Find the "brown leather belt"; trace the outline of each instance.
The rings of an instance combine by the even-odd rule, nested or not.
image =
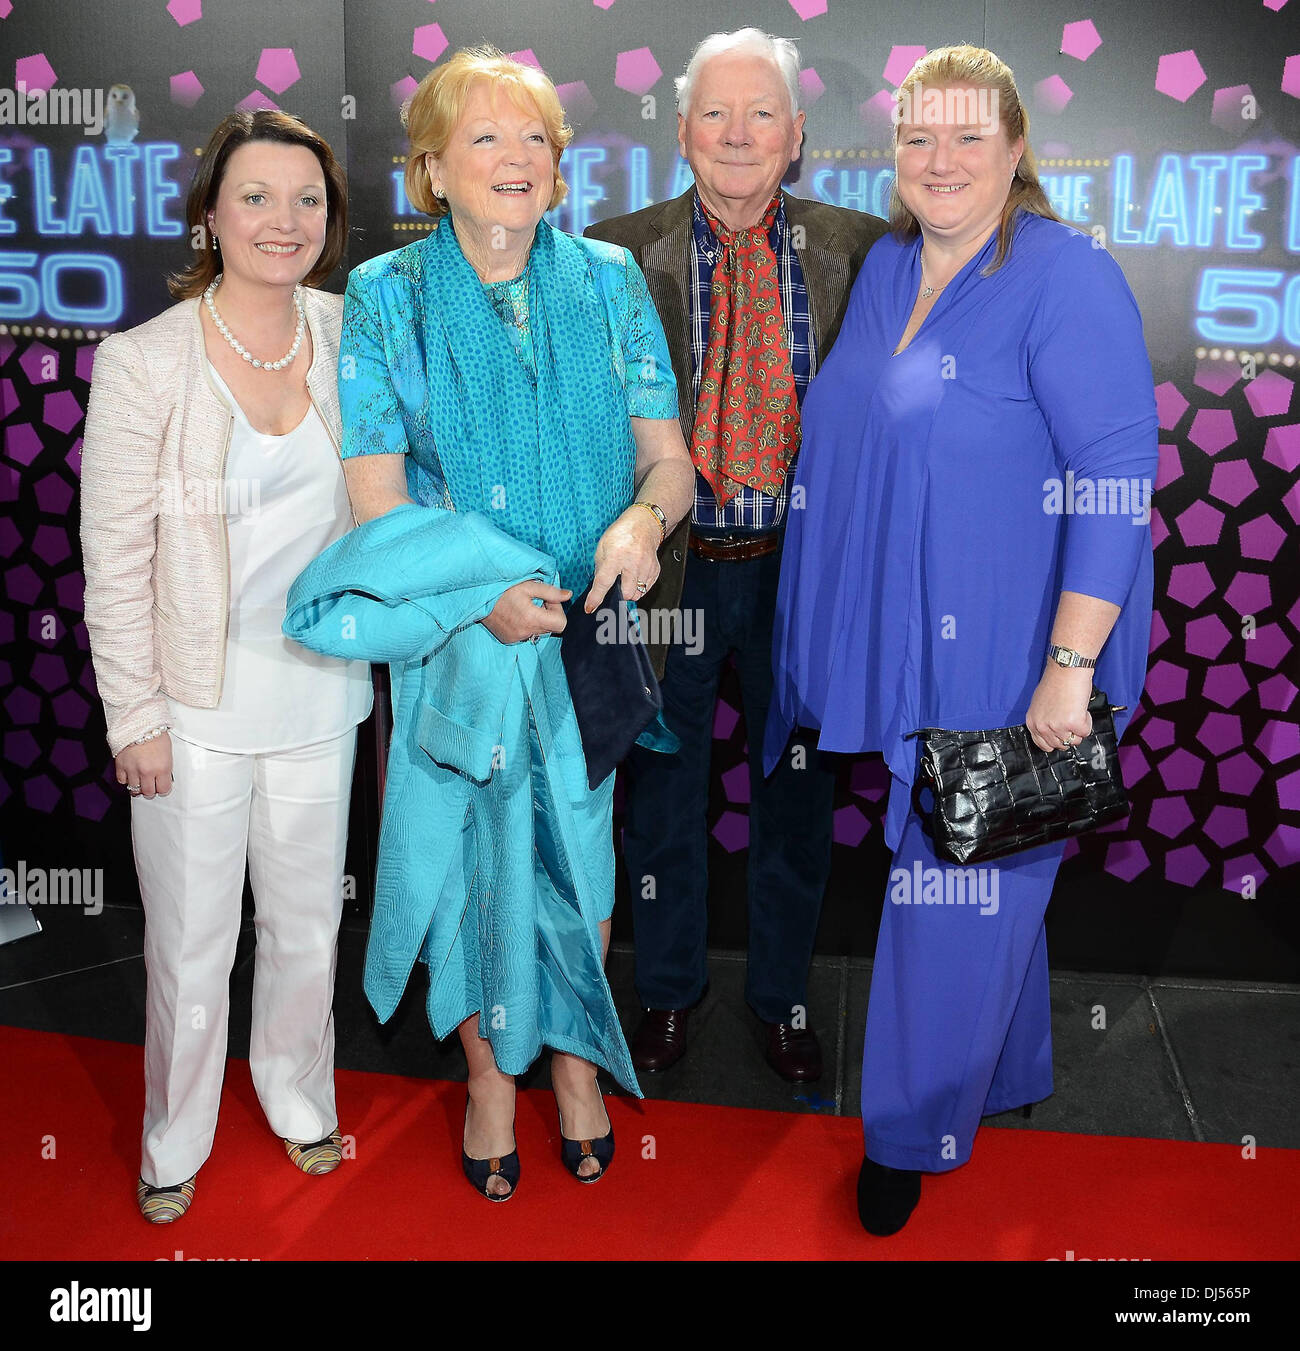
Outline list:
[[[779,531],[762,535],[727,539],[708,539],[692,533],[688,544],[694,553],[710,561],[739,561],[761,557],[776,551],[781,543]]]

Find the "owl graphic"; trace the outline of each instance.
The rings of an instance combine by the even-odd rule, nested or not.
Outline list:
[[[134,92],[127,84],[115,84],[108,90],[105,129],[105,139],[108,144],[130,144],[138,134],[139,119]]]

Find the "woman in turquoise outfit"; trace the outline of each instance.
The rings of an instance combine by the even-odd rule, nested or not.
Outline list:
[[[515,1078],[549,1045],[565,1164],[584,1183],[604,1175],[614,1139],[595,1078],[598,1064],[640,1096],[603,969],[614,896],[612,777],[590,791],[559,652],[565,601],[584,592],[591,611],[620,576],[625,601],[642,596],[658,576],[657,548],[689,507],[693,473],[677,420],[677,395],[664,336],[640,273],[627,250],[561,234],[541,218],[566,195],[558,160],[572,136],[553,86],[542,72],[483,48],[459,53],[422,80],[404,113],[411,146],[405,181],[412,204],[435,220],[426,238],[357,267],[349,278],[339,362],[346,480],[360,527],[317,560],[291,591],[285,631],[310,647],[391,661],[394,716],[366,976],[367,994],[381,1019],[392,1015],[417,956],[429,966],[429,1021],[438,1038],[458,1030],[469,1066],[463,1161],[470,1183],[493,1201],[512,1195],[520,1173],[513,1137]]]

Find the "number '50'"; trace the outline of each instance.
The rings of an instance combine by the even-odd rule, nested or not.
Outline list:
[[[1220,343],[1263,344],[1275,341],[1279,335],[1290,345],[1300,345],[1300,273],[1291,277],[1279,298],[1276,293],[1285,279],[1284,272],[1272,270],[1212,269],[1202,271],[1197,298],[1196,330],[1205,339]],[[1216,317],[1227,311],[1246,316],[1250,322],[1227,323]]]
[[[106,255],[75,253],[51,254],[40,260],[34,253],[0,251],[0,321],[26,320],[41,315],[62,323],[90,324],[115,322],[123,312],[123,290],[121,270],[116,260]],[[103,300],[97,305],[73,304],[62,297],[63,282],[71,273],[90,273],[102,280]]]

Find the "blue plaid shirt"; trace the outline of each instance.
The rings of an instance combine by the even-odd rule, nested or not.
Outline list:
[[[776,258],[783,320],[798,402],[801,406],[807,386],[816,372],[817,362],[808,297],[800,262],[792,243],[782,198],[768,238]],[[766,533],[780,527],[788,501],[788,476],[776,497],[742,486],[726,508],[721,507],[710,485],[697,470],[695,498],[691,516],[692,524],[701,534]],[[708,344],[712,276],[722,249],[706,218],[697,193],[694,199],[693,218],[694,246],[691,253],[691,341],[694,399],[698,403],[701,372]]]

